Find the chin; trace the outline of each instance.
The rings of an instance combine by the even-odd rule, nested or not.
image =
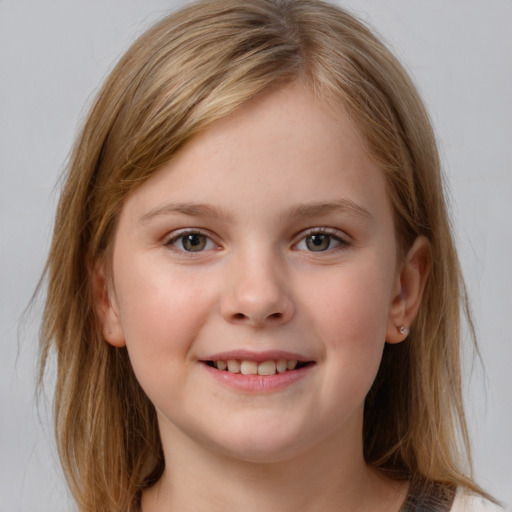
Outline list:
[[[266,464],[283,462],[294,458],[307,451],[310,443],[306,441],[306,435],[294,432],[284,427],[280,429],[275,427],[258,430],[253,429],[247,429],[240,431],[236,429],[226,429],[227,435],[213,441],[211,448],[220,454],[227,457],[245,462]]]

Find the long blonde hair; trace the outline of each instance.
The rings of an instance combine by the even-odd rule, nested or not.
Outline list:
[[[126,350],[114,348],[103,340],[94,309],[91,271],[96,262],[109,255],[118,215],[128,194],[170,160],[189,140],[269,87],[300,79],[324,102],[347,109],[363,135],[370,153],[386,175],[400,249],[403,253],[420,234],[431,242],[432,265],[420,311],[406,343],[386,346],[379,374],[366,400],[364,423],[364,452],[366,461],[396,478],[436,481],[481,492],[469,477],[471,463],[461,389],[459,306],[469,311],[445,203],[439,161],[433,130],[415,87],[397,60],[365,25],[343,10],[318,0],[208,0],[190,5],[158,23],[134,43],[106,80],[74,145],[57,213],[51,249],[46,266],[47,298],[41,335],[41,379],[51,352],[56,351],[58,370],[55,398],[55,425],[60,457],[71,489],[81,511],[126,511],[144,488],[157,481],[165,467],[154,408],[135,379]]]

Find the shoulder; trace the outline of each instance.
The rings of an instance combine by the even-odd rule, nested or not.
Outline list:
[[[457,492],[450,512],[506,512],[503,508],[478,495],[469,493],[459,489]]]

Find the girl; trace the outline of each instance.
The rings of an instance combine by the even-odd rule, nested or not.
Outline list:
[[[444,202],[438,156],[430,123],[414,86],[394,57],[359,21],[337,7],[314,0],[256,0],[248,2],[216,0],[199,2],[161,21],[132,46],[106,81],[76,143],[59,205],[47,267],[48,291],[42,334],[42,372],[51,349],[57,351],[56,428],[61,461],[80,511],[186,511],[493,510],[493,506],[470,477],[469,445],[462,404],[459,356],[459,307],[468,308]]]

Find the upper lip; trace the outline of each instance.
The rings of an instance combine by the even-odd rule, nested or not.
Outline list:
[[[239,360],[255,361],[259,363],[271,360],[295,360],[301,362],[307,362],[313,360],[307,356],[291,352],[279,350],[270,350],[259,352],[241,349],[239,350],[234,350],[216,353],[202,360],[206,361],[216,361]]]

